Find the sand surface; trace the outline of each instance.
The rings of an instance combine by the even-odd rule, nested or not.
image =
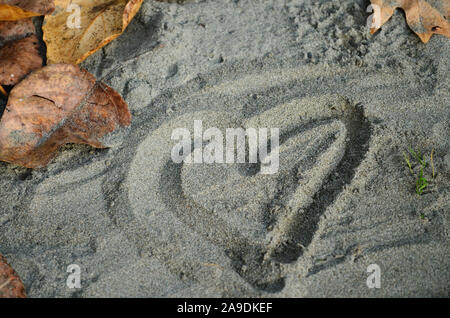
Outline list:
[[[21,276],[31,297],[305,297],[385,297],[448,296],[450,282],[449,251],[449,70],[450,40],[435,35],[426,46],[408,29],[402,12],[397,12],[378,34],[371,36],[365,26],[369,1],[337,0],[246,1],[226,0],[188,1],[181,5],[146,0],[138,15],[121,37],[89,58],[81,65],[122,94],[128,103],[134,119],[122,142],[105,151],[79,145],[67,145],[47,168],[30,170],[0,162],[0,249]],[[171,131],[182,126],[191,129],[195,120],[202,120],[204,128],[280,127],[279,170],[276,174],[261,174],[255,164],[175,164],[171,158]],[[412,175],[402,156],[409,146],[422,151],[428,160],[433,150],[434,178],[430,164],[424,171],[430,185],[421,197],[414,193],[419,166],[414,162]],[[66,284],[68,265],[77,263],[81,268],[82,289],[69,289]],[[369,289],[366,284],[368,265],[377,263],[381,270],[381,288]]]

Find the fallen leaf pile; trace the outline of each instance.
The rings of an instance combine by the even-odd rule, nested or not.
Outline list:
[[[5,258],[0,254],[0,298],[25,298],[26,296],[24,285],[19,277],[8,263],[7,263]]]
[[[139,9],[144,0],[0,0],[0,93],[8,97],[4,112],[0,107],[0,160],[29,168],[44,167],[56,156],[60,147],[67,143],[75,143],[88,144],[97,148],[105,148],[119,130],[131,124],[131,117],[127,104],[120,95],[108,86],[97,81],[93,75],[75,65],[122,34]],[[24,285],[0,253],[0,297],[25,297]],[[32,17],[45,15],[42,40],[38,37]],[[43,66],[43,59],[40,49],[44,39],[47,45],[47,66]],[[74,6],[79,24],[69,24]]]
[[[0,119],[0,160],[30,168],[44,167],[56,156],[60,147],[67,143],[77,143],[88,144],[97,148],[107,147],[103,140],[112,138],[116,130],[130,125],[131,117],[126,103],[118,93],[106,85],[96,81],[93,75],[75,65],[100,48],[119,36],[123,32],[140,8],[142,0],[0,0],[0,21],[0,42],[0,93],[7,94],[3,86],[10,90],[6,107]],[[43,59],[40,54],[40,43],[31,16],[45,15],[43,31],[47,47],[47,61],[49,65],[43,67]],[[72,14],[70,7],[75,5],[79,7],[80,28],[71,28],[67,22]]]
[[[427,43],[433,34],[440,34],[450,38],[450,26],[449,22],[450,14],[450,0],[432,0],[427,1],[423,0],[371,0],[371,4],[378,6],[380,9],[380,20],[378,26],[371,28],[371,34],[375,33],[380,27],[390,19],[396,9],[400,8],[404,10],[409,27],[419,36],[423,43]]]

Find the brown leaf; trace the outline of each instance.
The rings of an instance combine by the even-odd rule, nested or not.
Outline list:
[[[31,35],[36,34],[36,29],[31,18],[14,21],[0,21],[0,93],[7,97],[8,93],[2,85],[14,85],[32,71],[42,66],[42,58],[39,53],[38,46],[32,40],[38,40],[35,38],[30,38],[29,40],[19,41]],[[14,43],[15,40],[19,42]]]
[[[0,0],[0,21],[13,21],[31,17],[49,14],[54,11],[55,6],[53,0]]]
[[[36,33],[34,25],[31,18],[27,18],[29,19],[24,19],[16,21],[0,21],[0,46],[2,46],[9,41],[21,39],[25,37]]]
[[[6,108],[0,122],[0,160],[31,168],[44,167],[56,155],[59,148],[66,143],[83,143],[99,148],[106,148],[105,141],[114,137],[113,132],[121,133],[118,129],[129,125],[131,117],[126,103],[119,94],[109,87],[96,81],[91,74],[75,65],[61,64],[54,64],[34,72],[13,88],[10,94]]]
[[[39,53],[39,48],[37,36],[28,36],[37,33],[31,18],[15,21],[0,21],[0,84],[7,85],[14,85],[32,71],[41,67],[43,60]]]
[[[122,34],[141,6],[143,0],[54,0],[57,8],[53,14],[45,17],[43,29],[44,33],[44,40],[47,45],[47,56],[49,64],[56,63],[69,63],[76,64],[80,63],[89,56]],[[79,6],[80,12],[79,28],[77,28],[77,14],[76,9],[70,10],[75,6]]]
[[[23,39],[9,42],[7,44],[0,48],[0,84],[5,85],[15,85],[27,75],[31,72],[42,67],[43,60],[39,53],[39,41],[36,35],[32,35]]]
[[[26,294],[24,286],[20,278],[9,264],[7,263],[5,258],[0,254],[0,298],[25,298]]]
[[[433,34],[440,34],[450,38],[450,25],[448,20],[450,16],[450,1],[446,0],[435,0],[431,1],[419,0],[371,0],[372,5],[377,5],[380,9],[380,20],[377,24],[376,17],[377,10],[375,8],[375,13],[372,24],[371,33],[375,33],[381,26],[389,20],[397,8],[402,8],[405,12],[408,25],[420,38],[424,43],[428,42]]]

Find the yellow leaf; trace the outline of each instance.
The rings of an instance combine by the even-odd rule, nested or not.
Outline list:
[[[0,0],[0,21],[13,21],[31,17],[49,14],[54,10],[54,5],[53,0]]]
[[[408,25],[420,38],[424,43],[428,42],[433,34],[440,34],[450,38],[450,25],[448,19],[450,16],[450,0],[436,0],[432,1],[418,0],[371,0],[371,2],[374,7],[375,13],[373,19],[373,26],[370,30],[372,34],[379,30],[381,26],[389,20],[397,8],[402,8],[405,12]]]
[[[44,35],[44,40],[47,45],[47,64],[62,63],[76,64],[80,63],[89,56],[122,34],[141,6],[143,0],[55,0],[56,9],[53,14],[45,17],[43,29]]]

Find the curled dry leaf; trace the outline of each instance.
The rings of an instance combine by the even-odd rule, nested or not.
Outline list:
[[[371,33],[375,33],[381,26],[389,20],[397,8],[402,8],[405,12],[408,25],[420,38],[424,43],[428,42],[433,34],[441,34],[450,37],[450,25],[448,20],[450,16],[450,1],[446,0],[435,0],[431,1],[419,0],[371,0],[371,4],[378,6],[380,13],[380,21],[376,21],[377,10],[375,6],[374,20],[372,24]]]
[[[43,60],[39,53],[39,41],[36,35],[32,35],[23,39],[9,42],[7,44],[0,48],[0,84],[5,85],[15,85],[27,75],[33,71],[42,67]]]
[[[43,29],[44,33],[44,40],[47,45],[47,58],[49,64],[58,63],[69,63],[76,64],[80,63],[89,56],[122,34],[141,6],[143,0],[55,0],[56,8],[55,12],[51,15],[45,17]]]
[[[0,254],[0,298],[25,298],[26,296],[24,285],[19,277],[15,272],[11,266],[7,263],[5,258]]]
[[[0,21],[13,21],[31,17],[49,14],[53,11],[55,7],[53,0],[0,0]]]
[[[101,148],[108,146],[106,142],[112,140],[123,131],[120,128],[130,125],[131,117],[126,103],[119,94],[109,87],[96,81],[93,75],[75,65],[61,64],[54,64],[34,72],[13,88],[10,94],[6,108],[0,122],[0,160],[31,168],[44,167],[56,155],[59,148],[65,143],[79,143],[88,144],[94,147]]]

